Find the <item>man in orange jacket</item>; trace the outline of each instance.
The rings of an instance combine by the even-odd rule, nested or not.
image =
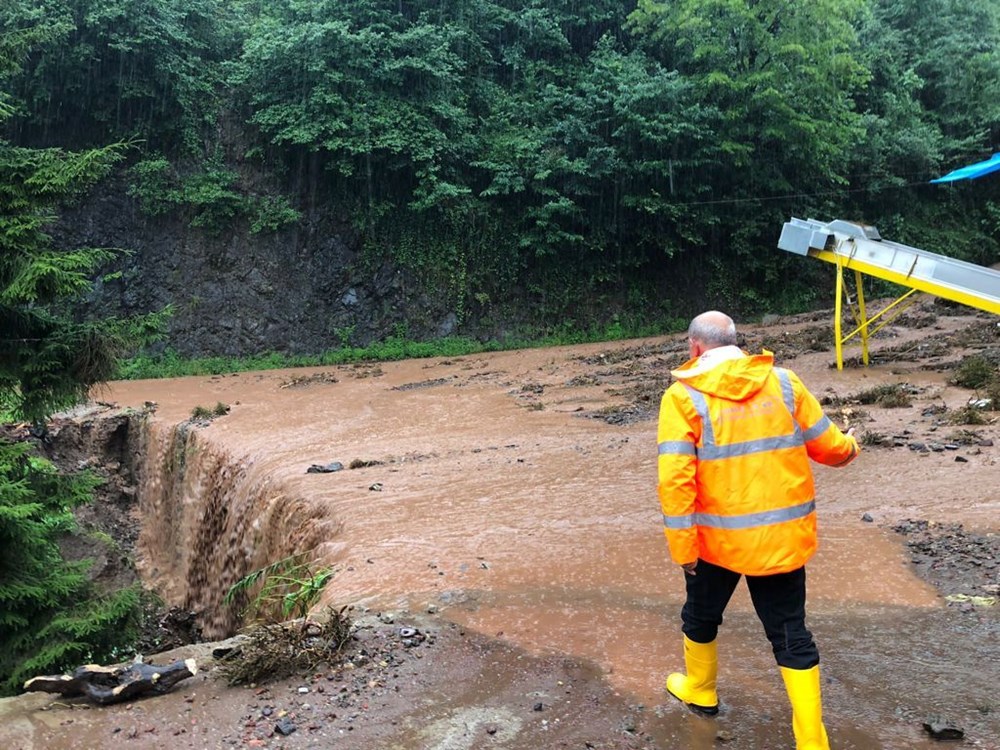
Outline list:
[[[708,715],[718,714],[716,637],[723,613],[741,577],[745,574],[752,601],[771,644],[791,702],[797,750],[829,750],[822,715],[818,651],[805,622],[805,567],[817,547],[814,483],[809,459],[831,466],[845,466],[860,452],[852,430],[845,434],[825,416],[819,403],[792,371],[775,367],[772,354],[748,355],[738,348],[734,322],[722,312],[710,311],[695,317],[688,330],[690,361],[671,373],[675,381],[662,396],[658,428],[658,491],[671,558],[684,570],[687,596],[682,612],[686,672],[669,675],[666,689],[693,710]]]

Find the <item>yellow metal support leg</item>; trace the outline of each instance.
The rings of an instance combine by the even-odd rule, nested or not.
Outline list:
[[[842,330],[842,322],[843,278],[843,268],[840,262],[836,262],[837,269],[835,289],[835,315],[834,326],[837,369],[843,371]]]
[[[860,271],[855,270],[855,278],[858,307],[858,321],[862,344],[862,356],[864,366],[869,366],[868,334],[868,323],[864,296],[862,275]]]
[[[844,344],[855,336],[861,334],[866,335],[870,337],[895,320],[904,313],[907,308],[916,302],[917,289],[910,289],[905,293],[869,319],[865,319],[861,325],[842,338]],[[886,316],[874,328],[870,327],[884,316]]]
[[[844,361],[843,346],[853,337],[860,334],[863,363],[867,366],[871,361],[870,340],[917,301],[916,292],[922,292],[995,314],[1000,315],[1000,271],[882,240],[868,226],[840,221],[824,225],[817,222],[794,219],[783,227],[779,248],[801,255],[805,255],[836,265],[835,318],[834,325],[837,368],[843,371]],[[869,318],[863,288],[863,274],[909,289],[896,300]],[[845,336],[842,329],[845,297],[857,327]],[[854,272],[857,299],[851,297],[844,278],[845,269]]]

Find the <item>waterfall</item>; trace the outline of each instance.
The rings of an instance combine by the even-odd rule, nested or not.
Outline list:
[[[328,541],[340,530],[319,508],[287,493],[255,467],[251,457],[230,454],[189,423],[173,425],[150,418],[142,421],[140,455],[138,467],[140,531],[136,564],[145,583],[169,604],[195,612],[207,640],[229,636],[240,626],[240,614],[222,602],[229,588],[245,575],[290,555],[314,553],[320,543]]]

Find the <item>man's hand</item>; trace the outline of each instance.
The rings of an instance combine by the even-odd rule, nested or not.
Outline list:
[[[685,574],[693,576],[696,575],[695,569],[697,565],[697,561],[681,565],[682,568]]]

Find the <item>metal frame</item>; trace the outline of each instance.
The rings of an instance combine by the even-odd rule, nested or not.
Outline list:
[[[783,226],[778,248],[794,253],[813,257],[836,265],[836,294],[834,329],[838,370],[843,370],[843,343],[860,334],[863,365],[869,365],[869,338],[894,320],[916,301],[914,294],[921,291],[995,314],[1000,314],[1000,273],[992,269],[895,243],[883,241],[875,228],[839,220],[825,224],[812,220],[793,219]],[[906,292],[871,318],[867,317],[862,281],[862,273],[909,288]],[[846,336],[842,335],[842,310],[846,299],[857,327]],[[853,270],[857,303],[851,298],[843,275],[846,270]],[[872,329],[873,324],[891,311],[891,315]]]
[[[881,329],[895,320],[917,301],[914,296],[918,290],[912,288],[870,318],[866,317],[866,308],[864,296],[862,272],[854,270],[857,305],[852,301],[844,279],[844,265],[839,259],[834,261],[837,267],[836,278],[836,295],[834,329],[837,364],[838,370],[843,370],[843,345],[860,333],[862,352],[862,359],[864,366],[869,366],[869,353],[868,342],[870,337],[878,333]],[[846,299],[857,327],[846,335],[842,335],[842,302]],[[893,310],[896,311],[874,328],[870,325]]]

